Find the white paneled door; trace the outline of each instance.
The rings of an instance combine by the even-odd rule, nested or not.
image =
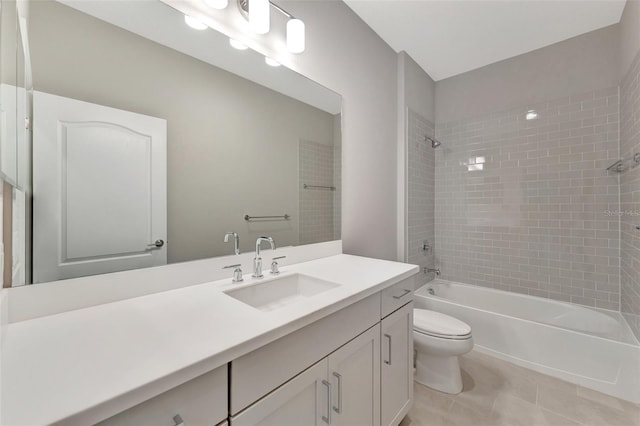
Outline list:
[[[33,282],[42,282],[166,264],[167,255],[166,230],[166,120],[44,93],[34,92],[33,162]]]

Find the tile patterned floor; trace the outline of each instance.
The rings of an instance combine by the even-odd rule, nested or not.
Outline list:
[[[461,394],[453,396],[435,391],[415,383],[414,406],[399,426],[570,426],[640,426],[640,406],[535,372],[478,352],[473,351],[461,358],[464,389]]]

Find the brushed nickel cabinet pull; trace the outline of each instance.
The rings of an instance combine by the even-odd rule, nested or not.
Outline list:
[[[388,339],[388,359],[384,361],[385,364],[390,365],[391,365],[392,361],[391,357],[392,349],[392,336],[388,334],[384,334],[384,337]]]
[[[338,402],[338,406],[333,408],[336,413],[341,414],[342,410],[342,376],[338,373],[333,371],[333,375],[337,378],[338,384],[337,382]]]
[[[322,384],[326,386],[327,388],[327,416],[322,416],[322,420],[327,424],[331,424],[331,404],[332,394],[331,383],[326,380],[322,380]]]

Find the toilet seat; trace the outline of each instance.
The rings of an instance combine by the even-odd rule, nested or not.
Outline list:
[[[414,313],[413,328],[416,332],[430,336],[439,338],[457,340],[462,340],[471,338],[471,327],[467,324],[455,318],[438,312],[422,309],[414,309]]]

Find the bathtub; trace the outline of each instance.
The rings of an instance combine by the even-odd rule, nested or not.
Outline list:
[[[640,345],[622,316],[616,312],[593,309],[537,297],[437,279],[419,288],[415,294],[415,307],[441,312],[465,321],[471,326],[476,350],[567,381],[636,403],[640,403]]]

